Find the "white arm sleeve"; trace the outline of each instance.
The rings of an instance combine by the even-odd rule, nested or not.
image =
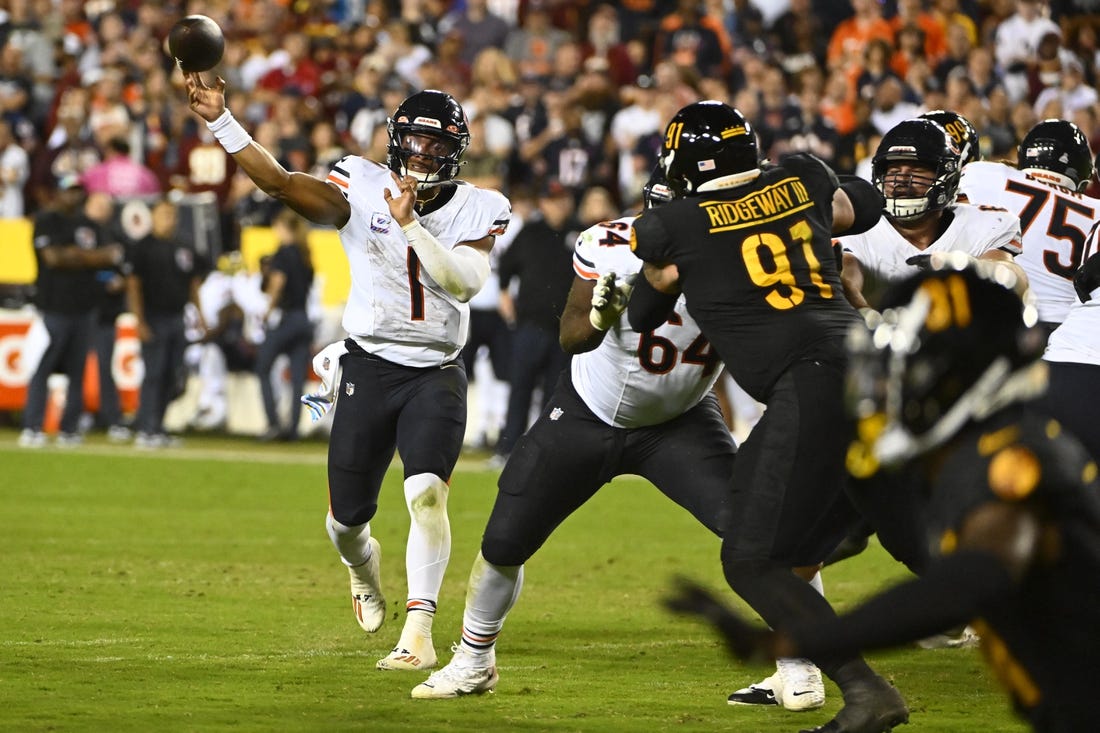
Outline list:
[[[462,302],[468,302],[484,285],[490,274],[490,265],[487,253],[468,246],[457,246],[451,250],[446,250],[431,233],[422,227],[417,220],[401,228],[424,268],[438,284]]]

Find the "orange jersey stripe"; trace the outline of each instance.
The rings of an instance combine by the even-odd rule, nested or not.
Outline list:
[[[340,186],[344,188],[348,188],[348,183],[337,177],[329,173],[327,180],[335,183]]]
[[[574,260],[573,264],[576,274],[584,279],[591,280],[597,280],[600,276],[598,272],[586,269],[581,266]]]

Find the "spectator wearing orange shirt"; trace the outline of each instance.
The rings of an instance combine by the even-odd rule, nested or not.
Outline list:
[[[907,24],[898,28],[896,36],[896,48],[891,58],[890,65],[894,72],[902,79],[907,79],[911,69],[917,68],[923,70],[929,69],[928,57],[925,51],[925,35],[922,29],[913,24]]]
[[[941,18],[925,10],[926,0],[898,0],[897,7],[897,14],[888,21],[896,37],[900,30],[908,26],[915,26],[923,32],[924,54],[929,63],[933,65],[944,56],[947,50],[945,24]]]
[[[938,18],[947,32],[952,24],[959,24],[967,35],[970,45],[977,45],[979,41],[978,27],[974,20],[960,8],[960,0],[936,0],[934,4],[933,15]]]
[[[830,69],[839,67],[844,68],[859,63],[864,49],[872,39],[882,39],[892,46],[894,38],[893,30],[889,22],[883,18],[880,6],[877,0],[849,0],[855,15],[841,22],[831,36],[827,53],[827,62]]]
[[[855,111],[855,96],[846,74],[840,70],[832,70],[827,78],[823,95],[819,108],[821,115],[830,121],[837,130],[838,135],[844,136],[853,132],[857,125],[857,119]]]

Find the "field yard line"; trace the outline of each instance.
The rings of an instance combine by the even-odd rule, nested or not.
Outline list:
[[[47,453],[55,455],[81,455],[193,461],[217,461],[235,463],[255,463],[289,465],[308,465],[325,466],[327,454],[321,449],[316,454],[304,453],[284,453],[266,450],[250,451],[245,446],[224,449],[184,447],[163,449],[152,451],[137,449],[126,445],[85,444],[75,448],[62,448],[48,447],[34,450],[35,453]],[[460,458],[455,470],[470,471],[485,471],[485,458]],[[8,453],[28,455],[28,450],[12,444],[0,443],[0,454]],[[395,457],[393,466],[400,467],[399,459]]]
[[[372,653],[359,650],[304,649],[302,650],[265,653],[246,652],[239,654],[158,654],[152,653],[123,656],[96,656],[82,660],[94,662],[117,662],[138,659],[160,662],[215,661],[219,662],[276,659],[374,657]],[[31,647],[81,648],[153,643],[146,637],[122,637],[80,640],[0,641],[0,648]],[[623,650],[652,649],[684,645],[683,640],[660,640],[654,639],[647,642],[625,641],[621,643],[606,642],[577,644],[575,648],[577,652],[596,650]],[[500,665],[501,669],[516,671],[531,671],[539,669],[545,665]]]
[[[124,637],[120,638],[104,638],[85,640],[56,640],[22,641],[8,640],[0,641],[0,647],[81,647],[104,646],[119,644],[126,644],[147,641],[140,637]]]
[[[55,455],[74,455],[104,457],[125,457],[139,459],[160,459],[194,461],[250,462],[257,463],[306,465],[325,465],[326,456],[321,452],[315,455],[300,453],[283,453],[263,451],[249,452],[239,449],[226,449],[192,448],[187,447],[164,449],[154,451],[137,449],[127,446],[85,444],[76,448],[50,448],[38,449],[34,452],[48,452]],[[14,453],[27,454],[27,449],[10,446],[0,446],[0,451]]]

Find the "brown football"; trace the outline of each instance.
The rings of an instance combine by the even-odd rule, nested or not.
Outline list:
[[[212,19],[203,15],[190,15],[176,22],[170,31],[168,38],[169,52],[183,72],[198,72],[210,70],[221,61],[225,46],[225,39],[221,29]]]

